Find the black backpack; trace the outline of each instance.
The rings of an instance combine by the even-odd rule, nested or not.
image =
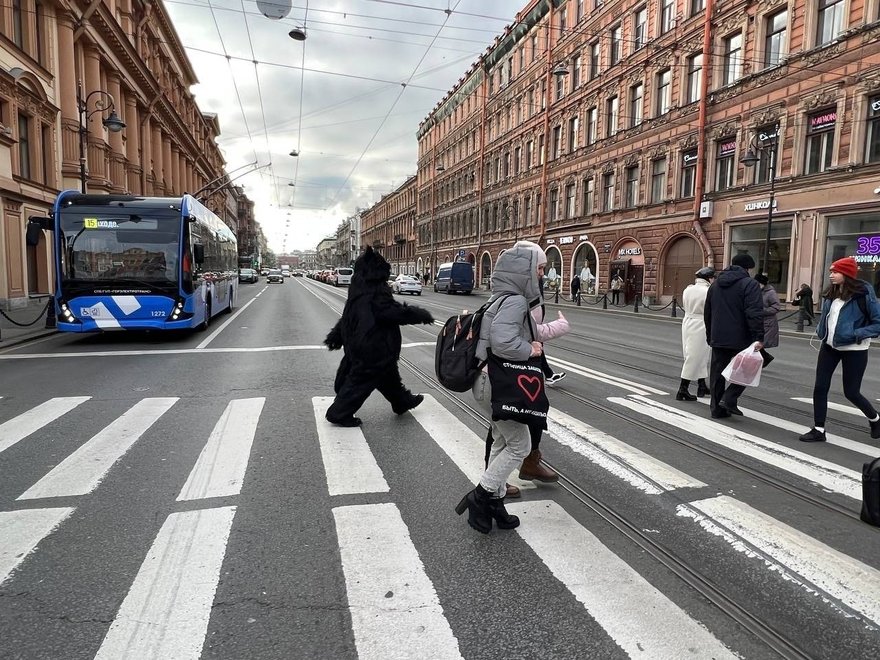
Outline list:
[[[457,392],[464,392],[471,388],[484,364],[476,358],[476,349],[480,334],[481,324],[485,313],[491,305],[509,296],[505,296],[485,304],[473,313],[465,313],[449,317],[438,335],[435,350],[435,372],[437,379],[444,388]]]
[[[863,464],[863,469],[862,484],[863,498],[861,512],[860,516],[861,520],[875,526],[880,526],[880,458],[876,458],[869,462]]]

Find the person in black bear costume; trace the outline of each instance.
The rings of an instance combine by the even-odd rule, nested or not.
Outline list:
[[[423,394],[414,395],[402,383],[397,364],[401,348],[400,325],[433,323],[433,316],[426,309],[397,302],[388,283],[391,267],[382,256],[367,245],[364,253],[356,261],[347,299],[341,318],[323,341],[330,350],[344,349],[344,354],[336,375],[334,386],[336,397],[326,413],[326,420],[340,426],[359,426],[362,420],[354,415],[374,390],[378,390],[391,404],[393,411],[399,415],[418,406],[423,400]]]

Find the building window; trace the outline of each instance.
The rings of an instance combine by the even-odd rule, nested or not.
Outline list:
[[[575,151],[577,147],[579,124],[579,119],[577,115],[569,119],[568,132],[568,146],[567,150],[570,154]]]
[[[666,69],[656,74],[656,95],[655,114],[658,116],[666,113],[670,109],[671,103],[671,69]]]
[[[602,181],[602,211],[609,211],[613,210],[614,199],[615,177],[614,172],[607,172],[603,174]]]
[[[681,179],[680,196],[684,198],[694,197],[695,193],[696,168],[698,153],[697,149],[693,149],[682,153],[681,168]]]
[[[566,36],[567,26],[567,5],[563,5],[560,9],[559,14],[559,25],[558,38],[563,38]]]
[[[594,80],[599,76],[601,71],[600,50],[600,45],[599,40],[590,44],[589,57],[589,80]]]
[[[619,62],[622,56],[622,27],[618,24],[610,29],[609,65],[612,66]]]
[[[808,116],[805,173],[809,174],[823,172],[831,166],[834,146],[834,139],[837,117],[837,113],[834,108],[817,113]]]
[[[582,213],[586,215],[594,213],[595,196],[594,183],[593,177],[583,178],[582,199]]]
[[[651,172],[651,182],[650,203],[659,203],[664,200],[666,192],[666,174],[667,170],[666,163],[666,158],[663,158],[652,161]]]
[[[690,15],[692,16],[704,10],[705,8],[705,0],[690,0]]]
[[[531,62],[533,62],[537,59],[538,51],[538,38],[537,33],[531,37]]]
[[[508,151],[504,156],[503,173],[503,178],[506,179],[510,176],[511,168],[511,155]]]
[[[525,169],[528,170],[532,167],[534,160],[534,140],[527,141],[526,150],[526,156]]]
[[[566,184],[565,193],[566,198],[565,203],[565,215],[566,219],[571,219],[575,217],[575,203],[576,187],[574,183]]]
[[[703,59],[702,53],[690,56],[687,61],[687,103],[692,103],[700,100],[701,95]]]
[[[526,196],[524,199],[524,226],[529,226],[531,222],[532,208],[532,203],[531,196]]]
[[[41,64],[45,64],[46,59],[45,46],[45,9],[43,3],[37,2],[35,6],[35,59]]]
[[[559,219],[559,192],[558,188],[550,189],[549,200],[549,221],[553,222]]]
[[[46,185],[50,186],[54,185],[54,144],[52,126],[45,123],[41,129],[41,137],[42,159],[41,164],[42,170],[41,175],[41,181]]]
[[[777,153],[777,141],[779,128],[777,124],[771,124],[760,127],[756,130],[755,137],[760,149],[756,150],[758,159],[755,169],[755,184],[768,183],[771,179],[771,161],[774,169],[778,168]]]
[[[616,134],[618,129],[619,109],[617,96],[612,96],[606,100],[606,137],[610,137]]]
[[[565,94],[565,79],[568,77],[564,75],[555,76],[554,93],[554,100],[559,100],[563,98]]]
[[[584,17],[586,13],[585,9],[586,0],[577,0],[576,5],[576,22],[580,22]]]
[[[837,38],[842,31],[843,25],[843,14],[845,6],[844,0],[819,0],[818,5],[818,16],[816,38],[816,45],[819,46],[830,42]]]
[[[522,147],[516,147],[514,151],[513,169],[513,173],[516,177],[520,172],[522,153]]]
[[[13,33],[12,35],[14,44],[24,51],[24,43],[25,25],[24,14],[24,10],[22,6],[22,0],[13,0],[12,5],[12,27]]]
[[[674,27],[674,23],[676,6],[676,0],[662,0],[660,16],[660,33],[664,34],[669,31]]]
[[[736,146],[736,142],[735,138],[727,138],[716,143],[715,180],[715,191],[724,191],[732,187],[734,183],[734,176],[736,168],[735,160]]]
[[[643,117],[643,83],[634,84],[630,89],[630,95],[629,126],[632,127],[639,125],[642,121]]]
[[[765,17],[765,40],[764,67],[777,66],[787,52],[786,37],[788,15],[787,8]]]
[[[545,138],[544,133],[538,137],[538,143],[537,147],[538,151],[538,164],[543,165],[545,161]]]
[[[32,179],[31,162],[31,143],[30,138],[31,118],[23,113],[18,113],[18,144],[19,166],[19,175],[24,178],[28,179]]]
[[[626,198],[625,203],[626,207],[637,207],[639,200],[639,166],[632,166],[625,169],[625,196]]]
[[[598,118],[598,110],[595,106],[588,109],[586,113],[585,141],[585,145],[590,145],[594,143],[598,136],[597,128]]]
[[[637,50],[645,46],[647,42],[647,7],[642,7],[635,11],[633,20],[634,26],[634,50]]]
[[[551,159],[557,159],[561,154],[561,147],[562,137],[561,130],[562,130],[561,126],[555,126],[552,131],[552,152]]]
[[[869,100],[869,106],[866,139],[866,162],[880,162],[880,96],[875,96]]]
[[[578,54],[573,57],[572,62],[572,89],[574,90],[579,88],[581,83],[581,56],[582,55]]]
[[[742,33],[736,33],[728,37],[723,40],[723,85],[727,85],[733,83],[741,77],[742,65]]]

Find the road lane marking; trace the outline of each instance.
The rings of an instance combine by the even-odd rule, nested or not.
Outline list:
[[[226,327],[250,306],[257,299],[253,298],[232,314],[224,322],[196,347],[197,350],[206,348]]]
[[[177,501],[191,500],[240,494],[257,426],[265,401],[264,397],[231,400],[214,428],[187,480],[178,496]]]
[[[59,397],[53,398],[15,417],[0,425],[0,452],[4,451],[31,434],[66,414],[92,397],[86,396],[79,397]]]
[[[95,489],[109,470],[158,419],[177,401],[177,397],[147,398],[140,401],[79,448],[18,498],[18,500],[84,495]]]
[[[96,655],[94,660],[117,660],[121,658],[136,658],[140,660],[198,660],[201,654],[227,542],[235,513],[235,506],[170,514],[160,529]]]
[[[682,488],[703,488],[706,484],[647,454],[573,417],[555,409],[549,411],[549,424],[548,433],[561,444],[586,457],[593,463],[648,494],[657,494]]]
[[[462,471],[471,483],[477,484],[484,471],[485,461],[485,439],[478,436],[459,419],[429,394],[425,394],[423,403],[410,412],[432,439]],[[515,485],[522,489],[536,489],[534,482],[517,479],[515,471],[508,479],[508,483]]]
[[[683,411],[640,396],[624,397],[609,397],[609,401],[661,422],[672,426],[713,443],[798,476],[805,480],[819,485],[830,491],[857,500],[861,500],[861,473],[844,468],[831,462],[805,454],[746,432]]]
[[[141,350],[109,351],[54,353],[28,354],[0,356],[0,360],[16,360],[54,358],[82,358],[119,356],[124,357],[137,356],[141,357],[177,355],[204,355],[228,353],[245,353],[278,352],[305,350],[327,350],[326,346],[320,345],[295,345],[260,347],[228,347],[224,348]]]
[[[844,405],[829,401],[827,405],[829,409],[864,418],[864,414],[857,408],[853,406]],[[808,404],[812,407],[814,401],[810,398],[800,397],[792,397],[792,400]]]
[[[547,359],[549,363],[565,368],[584,377],[620,387],[634,394],[646,395],[648,394],[665,395],[667,392],[652,387],[624,379],[599,371],[588,368],[578,364],[557,358],[548,356]]]
[[[341,427],[333,425],[325,419],[325,413],[333,401],[333,397],[313,397],[312,401],[318,436],[319,445],[323,460],[329,495],[338,495],[362,493],[389,492],[390,489],[368,445],[360,427]]]
[[[57,528],[75,509],[70,507],[61,508],[34,509],[0,512],[0,569],[0,585],[4,582],[20,563],[33,551],[40,542]]]
[[[401,660],[441,658],[446,659],[461,658],[459,647],[443,611],[441,604],[397,507],[391,503],[338,507],[333,510],[355,642],[360,660]]]
[[[809,582],[808,589],[817,588],[876,623],[880,623],[880,572],[873,568],[741,502],[727,496],[719,496],[678,506],[678,515],[693,518],[709,532],[724,537],[729,536],[713,523],[718,523],[777,562],[783,567]],[[748,553],[750,549],[743,547],[735,537],[731,544],[740,552]],[[693,513],[687,509],[695,509],[711,519],[710,523]]]
[[[744,417],[751,419],[800,435],[809,431],[812,427],[799,424],[746,408],[738,406],[743,413]],[[838,446],[857,453],[872,457],[876,457],[877,449],[867,444],[826,432],[826,444]],[[699,399],[702,403],[709,405],[709,399]]]
[[[699,622],[691,618],[553,501],[531,501],[506,504],[508,511],[521,517],[524,522],[515,530],[609,635],[630,657],[659,658],[680,658],[686,648],[688,656],[698,658],[738,658]]]

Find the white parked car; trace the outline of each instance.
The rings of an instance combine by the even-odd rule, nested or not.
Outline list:
[[[392,283],[392,292],[401,294],[405,293],[418,295],[420,296],[422,292],[422,285],[420,281],[413,276],[401,274],[396,277]]]

